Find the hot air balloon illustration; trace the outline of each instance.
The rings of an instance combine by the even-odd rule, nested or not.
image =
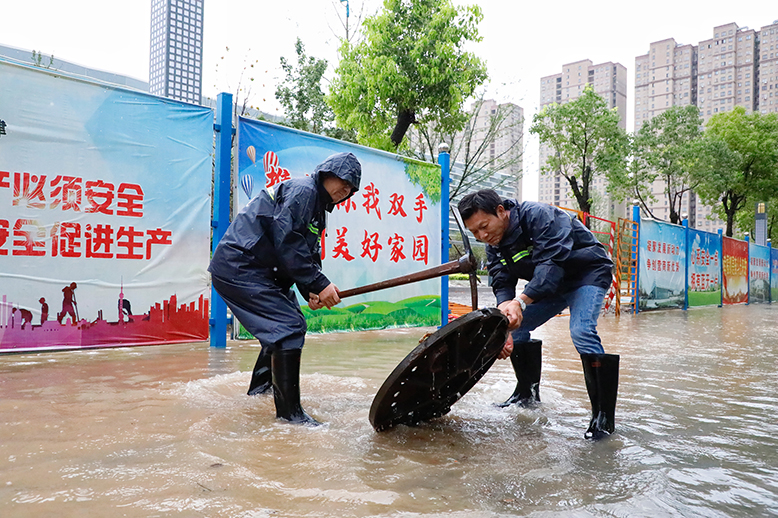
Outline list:
[[[249,146],[246,150],[246,152],[248,156],[251,160],[253,164],[256,164],[255,157],[256,159],[256,151],[254,147],[255,146]]]
[[[279,160],[277,155],[273,151],[269,151],[264,154],[263,160],[263,165],[265,173],[271,172],[274,168],[278,166]]]
[[[253,184],[253,177],[249,174],[245,174],[241,179],[241,185],[249,200],[252,198]]]

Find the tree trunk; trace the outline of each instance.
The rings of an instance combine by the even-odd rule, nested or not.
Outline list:
[[[733,237],[734,219],[736,213],[727,210],[726,215],[727,219],[726,224],[726,230],[725,235],[728,237]]]
[[[390,137],[392,142],[396,148],[398,148],[411,124],[416,122],[414,110],[399,110],[397,117],[397,123]]]

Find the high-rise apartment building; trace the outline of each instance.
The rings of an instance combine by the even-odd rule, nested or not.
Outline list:
[[[778,20],[774,20],[770,25],[762,27],[758,35],[758,43],[756,55],[758,59],[757,77],[755,78],[757,86],[756,94],[757,100],[757,109],[762,113],[778,113]]]
[[[489,146],[482,153],[478,165],[490,169],[499,169],[500,177],[504,179],[502,184],[511,196],[522,202],[522,179],[523,125],[524,118],[522,107],[512,103],[505,103],[499,104],[492,99],[472,104],[471,111],[479,109],[473,122],[476,126],[473,130],[470,144],[471,152],[483,146]],[[459,152],[459,159],[463,159],[463,151]],[[491,138],[491,142],[486,141]]]
[[[679,44],[672,38],[651,43],[647,54],[635,58],[635,133],[648,121],[672,107],[698,104],[698,50],[697,46]],[[669,209],[664,180],[658,179],[652,184],[652,193],[656,201],[648,203],[653,216],[662,219],[669,219]],[[696,199],[693,193],[685,192],[682,197],[679,213],[690,215],[690,225],[694,228],[696,219]]]
[[[196,104],[201,104],[202,80],[203,17],[203,0],[152,0],[150,55],[150,93]]]
[[[704,123],[717,113],[729,111],[736,106],[744,106],[749,113],[757,109],[758,101],[756,94],[757,86],[757,63],[758,59],[757,32],[746,27],[740,29],[734,22],[714,28],[713,38],[699,42],[698,87],[698,106]]]
[[[581,95],[586,84],[592,85],[594,91],[606,101],[609,108],[616,108],[621,117],[619,125],[626,130],[626,103],[627,75],[626,68],[618,63],[608,62],[595,65],[587,59],[563,65],[561,73],[543,77],[540,82],[540,108],[555,103],[561,104],[576,99]],[[561,172],[542,174],[539,179],[539,201],[546,203],[572,208],[578,207],[567,180]],[[596,178],[592,186],[594,201],[594,214],[600,217],[611,218],[624,216],[625,204],[618,202],[607,194],[605,178]],[[541,167],[545,164],[550,152],[549,148],[540,144],[539,163]]]
[[[648,54],[636,57],[635,66],[635,131],[639,130],[644,123],[673,106],[697,105],[704,124],[717,113],[730,111],[736,106],[743,106],[749,114],[757,110],[763,113],[778,112],[778,20],[758,31],[730,23],[712,28],[712,38],[701,41],[697,46],[679,44],[672,38],[651,43]],[[683,198],[680,213],[689,215],[689,223],[691,227],[714,232],[725,227],[725,222],[711,215],[711,207],[697,202],[695,194],[687,192]],[[652,187],[656,202],[649,206],[653,215],[659,218],[668,218],[669,211],[664,182],[659,179]]]

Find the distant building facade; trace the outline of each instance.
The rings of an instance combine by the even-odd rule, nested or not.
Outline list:
[[[564,64],[561,73],[542,77],[540,83],[540,108],[553,104],[562,104],[578,98],[587,84],[592,85],[594,91],[606,101],[609,109],[616,108],[621,118],[618,126],[626,130],[626,108],[627,72],[625,67],[619,63],[607,62],[595,65],[590,59]],[[540,174],[538,200],[544,203],[571,208],[579,208],[567,180],[560,172]],[[610,197],[606,191],[607,184],[605,178],[596,178],[591,186],[595,200],[594,207],[594,214],[599,217],[608,218],[625,217],[626,205]],[[551,150],[541,143],[539,154],[539,168],[546,164]]]
[[[470,142],[471,149],[477,149],[483,146],[488,146],[483,152],[477,166],[488,168],[491,163],[492,168],[499,170],[494,174],[495,178],[486,180],[484,187],[489,183],[502,185],[506,197],[515,198],[522,202],[522,171],[524,111],[522,107],[512,103],[498,103],[493,99],[471,104],[471,112],[479,109],[473,121],[475,125]],[[499,124],[499,128],[496,132],[492,131],[493,137],[489,143],[490,126]],[[461,159],[464,155],[461,150],[459,155]]]
[[[204,0],[152,0],[150,44],[150,92],[156,95],[197,104],[202,103],[202,61],[203,39],[203,8]]]
[[[127,76],[85,67],[59,58],[55,56],[44,56],[41,56],[41,67],[55,71],[64,72],[69,74],[83,77],[91,80],[95,80],[131,88],[145,92],[149,92],[149,86],[147,82]],[[21,62],[29,64],[36,64],[33,58],[33,51],[9,46],[0,45],[0,55]]]
[[[693,105],[698,107],[704,124],[717,113],[730,111],[736,106],[743,106],[747,112],[778,113],[778,20],[758,31],[730,23],[712,28],[712,38],[701,41],[697,45],[679,44],[672,38],[651,43],[647,54],[635,58],[635,131],[639,130],[645,123],[673,106]],[[711,207],[698,202],[695,193],[684,194],[680,214],[689,214],[689,224],[694,228],[713,232],[726,228],[725,222],[711,215]],[[654,216],[664,220],[670,215],[665,193],[665,183],[659,180],[651,187],[657,202],[649,206]]]

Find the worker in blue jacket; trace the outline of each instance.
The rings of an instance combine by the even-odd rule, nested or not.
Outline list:
[[[501,198],[494,190],[485,189],[464,196],[458,206],[465,224],[479,241],[486,243],[487,265],[498,307],[509,320],[510,335],[500,358],[510,357],[517,377],[517,386],[512,396],[499,406],[515,405],[530,406],[539,402],[539,386],[541,371],[541,341],[530,339],[530,333],[569,306],[571,339],[582,359],[585,380],[592,408],[592,416],[585,438],[599,439],[613,433],[618,380],[619,355],[605,354],[597,330],[597,322],[605,295],[612,281],[613,264],[603,246],[579,220],[550,205]],[[519,279],[529,280],[517,298],[516,287]]]
[[[254,368],[248,394],[253,395],[273,391],[277,417],[291,422],[313,425],[320,424],[301,409],[299,381],[300,362],[307,326],[295,294],[291,289],[294,284],[312,309],[330,308],[340,302],[337,287],[322,273],[321,240],[326,224],[326,213],[359,190],[362,167],[353,153],[339,153],[331,156],[316,167],[312,175],[290,179],[265,190],[249,202],[233,221],[216,248],[209,267],[214,287],[243,326],[260,341],[261,350]]]

